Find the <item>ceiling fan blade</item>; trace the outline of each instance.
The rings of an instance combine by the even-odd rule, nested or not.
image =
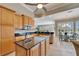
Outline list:
[[[41,17],[46,15],[47,11],[44,7],[41,9],[35,8],[37,9],[33,12],[35,16],[36,17]]]

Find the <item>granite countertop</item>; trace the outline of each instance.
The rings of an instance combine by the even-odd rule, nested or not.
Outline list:
[[[21,33],[17,32],[15,34],[16,38],[17,36],[21,36],[31,34],[54,34],[54,32],[25,32]]]
[[[40,42],[44,40],[49,39],[49,36],[36,36],[35,38],[34,36],[34,41],[35,43]]]
[[[79,45],[79,41],[72,41],[74,44]]]
[[[40,42],[49,38],[49,36],[37,36],[31,39],[22,40],[15,43],[18,45],[26,49],[29,49],[40,43]],[[32,42],[32,40],[33,40],[33,41]]]

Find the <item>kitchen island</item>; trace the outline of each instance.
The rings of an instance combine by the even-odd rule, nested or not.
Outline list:
[[[48,53],[49,45],[49,36],[36,36],[32,38],[26,38],[26,39],[15,42],[16,46],[15,53],[16,51],[16,56],[44,56]]]

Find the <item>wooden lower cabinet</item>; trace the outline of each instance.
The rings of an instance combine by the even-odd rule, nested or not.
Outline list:
[[[38,39],[35,41],[30,42],[33,43],[33,46],[29,45],[29,47],[28,47],[28,44],[22,42],[25,42],[25,40],[18,41],[16,42],[16,49],[15,48],[16,56],[46,56],[48,54],[48,51],[49,51],[49,39],[48,38],[40,41]],[[26,47],[25,44],[26,44]],[[32,38],[33,39],[33,38]],[[34,42],[34,43],[33,42]]]
[[[25,36],[17,36],[16,38],[15,36],[15,41],[18,41],[26,39],[25,38]]]
[[[37,45],[31,48],[30,51],[30,56],[39,56],[40,51],[39,53],[39,47],[40,45],[38,43]]]
[[[15,50],[16,54],[15,52],[16,56],[26,56],[27,54],[27,50],[20,46],[16,45],[15,48],[16,46]]]
[[[14,51],[14,42],[11,40],[9,40],[13,38],[6,38],[6,41],[4,37],[4,39],[2,38],[3,39],[1,43],[2,43],[1,46],[1,50],[2,48],[1,52],[2,54],[0,55],[5,55]]]
[[[45,41],[44,39],[41,43],[41,48],[40,46],[41,52],[41,56],[45,56],[46,55],[45,52]]]
[[[47,56],[50,46],[49,48],[49,39],[47,39],[46,42],[46,47],[45,45],[46,52],[45,50]]]
[[[38,44],[33,47],[29,49],[27,49],[16,44],[16,50],[15,48],[16,56],[39,56],[39,46],[41,45]]]
[[[29,38],[37,36],[37,34],[30,34],[32,35],[27,35],[26,38]]]

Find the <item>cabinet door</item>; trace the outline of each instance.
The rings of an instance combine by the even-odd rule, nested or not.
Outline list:
[[[19,28],[21,29],[23,27],[23,23],[22,16],[19,16]]]
[[[31,26],[34,27],[34,21],[30,16],[29,19],[29,25],[33,25]]]
[[[32,20],[32,26],[34,29],[35,24],[34,20]]]
[[[15,13],[14,18],[14,27],[16,30],[17,26],[17,17]]]
[[[19,16],[15,14],[14,19],[14,26],[15,28],[19,28]]]
[[[1,24],[0,26],[0,56],[1,54]]]
[[[23,25],[22,21],[23,22],[22,20],[22,16],[18,15],[15,14],[14,21],[14,27],[17,28],[21,29]]]
[[[30,16],[29,19],[29,25],[33,25],[33,20]]]
[[[13,25],[13,19],[14,15],[13,17],[13,12],[10,11],[6,9],[2,8],[2,24],[7,25]]]
[[[16,44],[16,47],[15,52],[16,56],[26,56],[27,54],[26,55],[27,50],[26,50],[22,47]]]
[[[9,26],[2,26],[2,41],[1,39],[2,43],[2,55],[9,53],[13,51],[14,51],[14,33],[13,35],[14,32],[13,27]]]
[[[28,25],[28,16],[22,16],[24,17],[23,19],[24,23],[23,21],[24,25]]]
[[[1,11],[1,7],[0,10],[0,26],[1,24],[1,14],[2,16]]]
[[[29,19],[29,24],[30,26],[32,22],[30,16]]]
[[[46,42],[46,55],[47,55],[50,47],[49,46],[49,39],[47,39]]]
[[[37,44],[37,45],[31,48],[30,52],[30,56],[39,56],[39,51],[40,53],[39,48],[39,44]]]
[[[1,54],[1,7],[0,9],[0,56]]]
[[[45,40],[41,42],[41,56],[45,56]]]
[[[8,19],[5,21],[8,21],[8,24],[13,26],[14,24],[14,13],[8,10],[7,12],[8,16],[7,14]]]
[[[17,42],[18,41],[26,39],[25,38],[25,36],[19,36],[15,38]]]
[[[6,10],[2,8],[1,7],[2,12],[1,13],[1,18],[2,18],[1,21],[2,21],[1,24],[7,23],[6,22]],[[3,13],[3,14],[2,15],[2,13]],[[3,16],[4,17],[2,17],[2,16]],[[4,20],[2,20],[2,19],[3,19]]]
[[[14,28],[18,28],[19,26],[18,25],[18,20],[19,22],[18,17],[19,16],[15,14],[14,17]]]
[[[34,20],[32,18],[32,26],[34,29]]]

